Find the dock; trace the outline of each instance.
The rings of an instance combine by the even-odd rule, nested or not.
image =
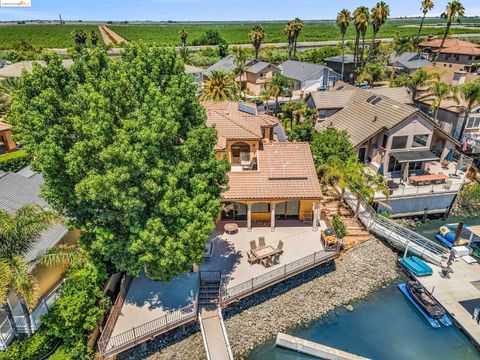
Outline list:
[[[345,351],[330,347],[317,343],[282,333],[278,333],[275,346],[280,346],[288,349],[306,354],[319,358],[329,360],[368,360],[367,358],[352,354]]]
[[[441,275],[441,268],[435,265],[431,265],[433,272],[432,276],[419,277],[415,278],[430,292],[433,292],[433,296],[444,308],[449,314],[451,318],[466,334],[479,349],[480,347],[480,326],[473,318],[473,312],[475,307],[480,307],[480,264],[477,263],[469,264],[460,258],[452,264],[451,268],[454,272],[449,274],[450,278],[443,278]]]

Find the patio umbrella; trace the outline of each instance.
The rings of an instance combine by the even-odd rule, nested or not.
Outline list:
[[[454,158],[454,153],[453,149],[450,149],[448,153],[445,158],[446,161],[452,162]]]
[[[379,174],[383,176],[384,176],[384,167],[383,163],[382,163],[379,168],[377,172]]]

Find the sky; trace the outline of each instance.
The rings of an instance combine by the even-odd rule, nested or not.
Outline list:
[[[333,19],[341,8],[355,9],[358,5],[374,6],[377,0],[365,0],[361,1],[347,0],[338,1],[326,0],[115,0],[31,0],[32,8],[10,8],[0,7],[0,21],[39,19],[48,20],[58,19],[59,12],[64,20],[112,20],[117,21],[126,20],[130,21],[141,20],[165,21],[169,20],[178,21],[220,21],[263,20],[283,20],[298,17],[304,20]],[[419,16],[420,0],[385,0],[390,6],[392,17],[409,16]],[[480,0],[462,0],[467,16],[480,16]],[[439,15],[444,9],[448,0],[436,1],[431,15]]]

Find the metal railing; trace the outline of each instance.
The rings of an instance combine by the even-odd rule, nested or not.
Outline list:
[[[333,259],[338,256],[338,252],[332,252],[318,251],[307,256],[261,275],[240,284],[226,288],[222,291],[221,298],[222,306],[226,306],[231,302],[250,295],[276,283],[298,274],[315,266]]]
[[[349,188],[344,190],[344,200],[354,212],[359,211],[357,217],[369,231],[386,240],[396,247],[404,249],[408,246],[411,251],[422,257],[434,263],[440,264],[442,260],[448,256],[448,249],[425,237],[377,213],[363,197],[354,189]]]
[[[197,316],[196,307],[195,303],[174,311],[167,313],[163,316],[127,331],[111,337],[109,339],[101,338],[98,343],[99,350],[103,356],[108,356],[125,350],[143,342],[157,335],[175,328],[183,324],[196,320]]]
[[[60,289],[63,283],[63,281],[55,287],[48,295],[41,300],[31,315],[31,325],[34,331],[38,330],[41,324],[41,316],[45,315],[57,300],[60,296]]]
[[[390,198],[399,197],[410,196],[427,195],[436,194],[434,195],[442,194],[455,193],[459,192],[462,187],[462,183],[448,183],[444,184],[440,184],[423,186],[403,186],[396,189],[390,189]],[[385,198],[384,194],[380,192],[376,192],[375,198],[378,199]]]
[[[5,350],[10,341],[12,340],[14,335],[12,326],[8,318],[5,318],[3,322],[0,325],[0,348],[1,350]]]

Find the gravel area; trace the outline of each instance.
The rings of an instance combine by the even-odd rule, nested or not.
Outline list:
[[[348,251],[335,261],[302,274],[241,301],[224,310],[226,328],[235,358],[245,358],[252,349],[291,327],[307,324],[340,306],[348,306],[350,302],[364,297],[377,288],[393,281],[398,275],[396,264],[397,257],[394,252],[378,240],[372,239]],[[197,326],[191,326],[182,332],[178,331],[149,342],[145,348],[138,347],[118,357],[118,359],[193,359],[205,359],[202,338]]]

